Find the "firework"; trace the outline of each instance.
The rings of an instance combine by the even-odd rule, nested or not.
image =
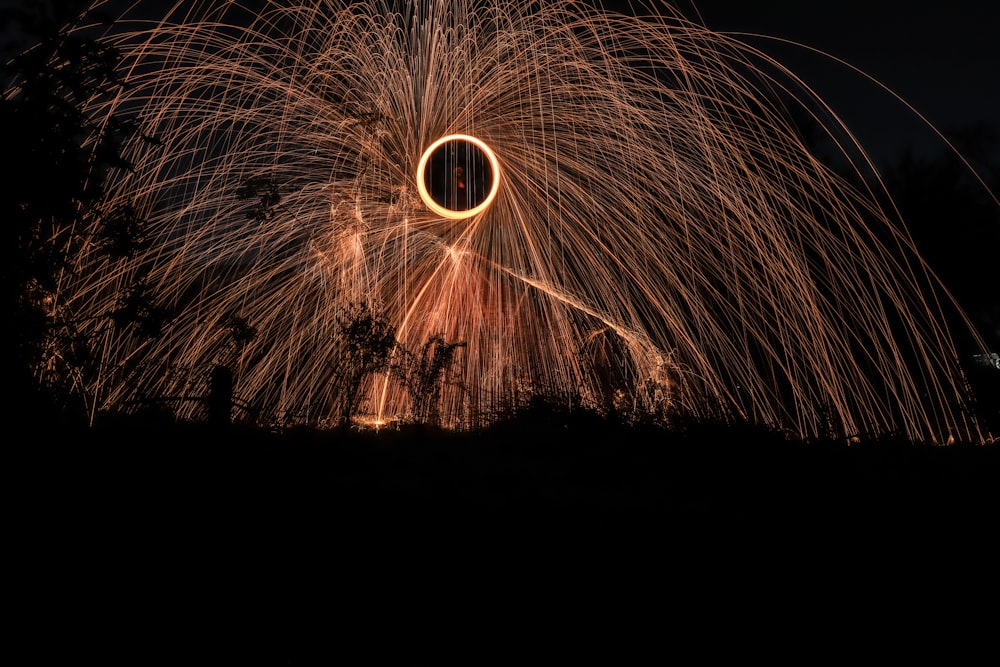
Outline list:
[[[487,1],[325,2],[260,2],[252,13],[229,1],[182,3],[154,21],[126,12],[101,39],[121,50],[126,89],[86,102],[90,118],[129,118],[140,130],[124,149],[135,170],[112,175],[108,208],[135,206],[145,221],[146,244],[126,257],[110,258],[95,242],[76,252],[58,303],[97,350],[101,367],[82,387],[96,410],[130,409],[140,398],[170,400],[178,416],[196,418],[209,373],[217,365],[232,369],[236,402],[265,422],[326,424],[342,415],[383,420],[427,416],[456,428],[481,425],[536,396],[617,413],[745,419],[805,436],[901,433],[924,440],[979,439],[943,306],[948,302],[882,198],[850,183],[814,157],[789,118],[794,105],[825,129],[837,123],[795,75],[736,39],[715,33],[663,5],[638,18],[568,2]],[[354,371],[345,318],[358,306],[389,326],[400,346],[388,353],[426,370],[434,349],[450,352],[431,392],[378,364]],[[156,336],[110,324],[109,316],[138,283],[173,315]]]

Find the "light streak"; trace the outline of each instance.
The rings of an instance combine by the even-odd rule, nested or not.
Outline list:
[[[614,14],[573,2],[520,0],[266,3],[252,23],[233,19],[237,3],[207,0],[177,6],[155,22],[127,12],[103,38],[123,52],[127,89],[86,103],[93,118],[128,117],[164,147],[132,140],[124,148],[136,171],[117,175],[110,191],[144,208],[152,245],[127,261],[114,262],[87,246],[74,255],[73,277],[64,284],[59,303],[92,339],[103,337],[102,375],[85,389],[99,409],[120,409],[136,396],[179,395],[221,363],[233,368],[236,395],[272,423],[328,424],[340,405],[337,314],[358,301],[386,314],[406,349],[416,350],[434,334],[461,343],[439,405],[442,422],[462,428],[484,425],[538,394],[597,409],[745,419],[804,436],[901,433],[921,441],[980,440],[946,312],[953,307],[892,210],[874,192],[853,186],[810,153],[775,95],[820,121],[832,112],[793,74],[737,39],[710,31],[662,5],[643,18]],[[457,134],[479,144],[496,170],[489,200],[466,219],[431,203],[419,176],[433,145]],[[140,276],[178,315],[161,338],[150,340],[102,323],[121,287]],[[412,404],[405,388],[388,376],[367,377],[357,412],[376,420],[405,419]],[[251,180],[277,185],[281,202],[270,206],[235,194]],[[233,314],[252,324],[259,336],[239,346],[226,336],[225,321]],[[846,131],[834,117],[822,126],[835,141]],[[176,407],[180,417],[194,417],[199,406],[188,403]]]

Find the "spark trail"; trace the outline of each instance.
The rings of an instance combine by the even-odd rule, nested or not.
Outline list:
[[[947,316],[953,307],[880,192],[853,185],[814,156],[789,118],[795,106],[837,139],[844,129],[818,112],[823,102],[788,70],[734,37],[715,33],[661,4],[642,17],[616,14],[570,1],[252,2],[260,11],[242,10],[237,2],[205,1],[179,4],[154,21],[128,11],[101,38],[121,50],[127,89],[86,103],[91,118],[131,118],[162,147],[135,139],[125,146],[135,171],[115,174],[110,187],[118,203],[137,203],[148,223],[149,247],[124,260],[111,261],[94,246],[80,249],[60,295],[61,308],[100,346],[102,372],[83,388],[98,410],[122,409],[138,396],[175,396],[196,391],[215,364],[233,368],[237,396],[271,423],[329,424],[342,402],[339,314],[357,302],[386,317],[403,346],[414,351],[435,335],[460,343],[437,406],[442,423],[459,429],[484,424],[537,395],[627,414],[661,413],[749,420],[804,436],[901,433],[920,440],[980,440]],[[483,211],[458,219],[436,212],[421,196],[416,170],[429,145],[451,134],[472,136],[494,151],[499,168],[496,196]],[[159,339],[108,326],[107,317],[123,289],[141,277],[176,316]],[[356,414],[406,420],[413,404],[404,384],[386,373],[366,376]],[[249,323],[259,335],[238,345],[226,331],[232,316]],[[195,418],[201,406],[178,402],[178,416]]]

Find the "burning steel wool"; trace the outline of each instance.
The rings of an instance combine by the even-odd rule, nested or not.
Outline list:
[[[837,138],[844,129],[815,110],[823,104],[795,74],[739,40],[709,30],[661,4],[643,16],[623,15],[573,2],[509,0],[320,1],[239,3],[207,0],[180,4],[155,18],[129,9],[108,28],[85,18],[72,29],[91,32],[119,51],[123,87],[86,100],[82,108],[104,128],[126,121],[136,130],[123,145],[130,168],[110,173],[108,211],[130,207],[144,223],[144,245],[112,257],[95,242],[76,248],[56,299],[58,314],[94,344],[101,370],[80,385],[94,412],[131,409],[143,398],[202,394],[215,366],[231,369],[234,399],[261,423],[311,425],[429,420],[457,430],[484,425],[539,397],[628,416],[674,415],[749,420],[803,436],[902,433],[921,440],[980,439],[945,312],[954,308],[882,194],[852,184],[813,155],[791,118],[802,114]],[[109,315],[140,284],[172,315],[156,335],[113,324]],[[180,418],[196,418],[203,405],[178,399],[171,407]]]

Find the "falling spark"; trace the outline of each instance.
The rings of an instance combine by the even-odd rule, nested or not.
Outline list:
[[[458,350],[439,396],[440,423],[460,428],[483,425],[538,395],[623,414],[680,414],[700,418],[745,419],[806,437],[899,434],[926,441],[981,440],[947,318],[951,304],[882,194],[852,184],[814,156],[788,117],[796,105],[837,140],[846,131],[796,75],[736,38],[711,31],[663,5],[640,18],[564,1],[462,0],[263,2],[251,21],[233,1],[179,3],[153,22],[130,10],[101,37],[122,52],[126,89],[86,102],[90,118],[132,118],[161,148],[135,138],[124,149],[135,171],[115,174],[109,192],[143,208],[151,244],[127,260],[113,261],[90,246],[76,253],[59,301],[93,340],[102,340],[102,373],[85,389],[98,410],[128,409],[137,396],[183,396],[217,364],[233,368],[236,395],[266,423],[321,424],[333,422],[342,403],[339,314],[358,302],[385,316],[405,349],[417,350],[434,336],[466,344]],[[474,138],[495,155],[495,197],[471,216],[453,216],[428,204],[417,174],[429,146],[452,135]],[[110,327],[105,318],[122,288],[142,277],[177,316],[157,339]],[[413,398],[397,377],[377,372],[365,378],[356,414],[374,424],[409,418]],[[232,315],[249,323],[259,335],[237,346],[225,332]],[[177,403],[178,417],[196,417],[202,408],[195,402]],[[247,183],[258,183],[257,196],[238,196]]]

